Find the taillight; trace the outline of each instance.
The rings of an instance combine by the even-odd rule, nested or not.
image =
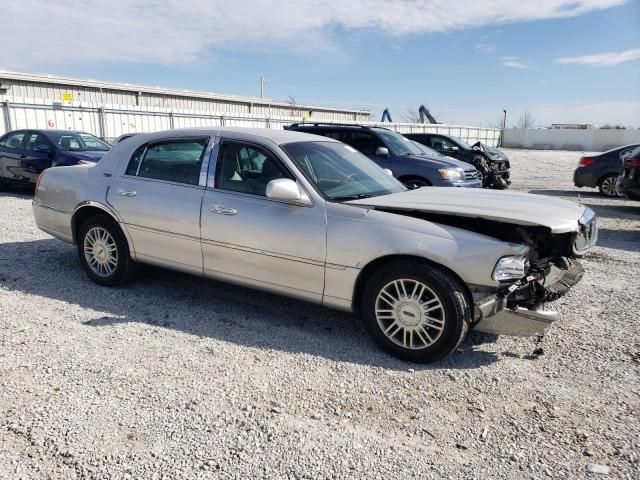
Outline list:
[[[626,165],[629,167],[633,167],[635,168],[640,167],[640,159],[627,159],[626,161]]]
[[[579,166],[590,166],[594,164],[595,162],[593,158],[587,157],[581,157],[579,161]]]
[[[36,186],[35,185],[34,195],[37,195],[39,186],[42,178],[45,172],[44,171],[40,173],[37,179]]]

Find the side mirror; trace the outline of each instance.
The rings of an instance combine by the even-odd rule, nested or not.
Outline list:
[[[298,205],[307,206],[311,205],[311,201],[306,193],[301,190],[297,183],[293,180],[285,178],[278,179],[272,180],[267,184],[266,191],[266,197],[273,200],[297,204]]]
[[[50,153],[50,147],[47,145],[42,145],[42,144],[34,147],[34,151],[40,153]]]
[[[459,147],[455,146],[452,146],[451,149],[451,151],[455,152],[459,151]]]
[[[375,155],[377,156],[388,157],[390,156],[390,152],[389,152],[388,148],[384,147],[377,147],[375,151]]]
[[[387,168],[385,168],[383,169],[386,174],[390,176],[393,176],[393,172],[389,169]]]

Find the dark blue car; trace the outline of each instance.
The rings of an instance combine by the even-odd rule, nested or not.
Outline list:
[[[298,123],[285,127],[285,129],[320,135],[338,140],[350,146],[364,154],[381,167],[389,169],[397,179],[410,188],[417,188],[427,186],[439,186],[477,188],[483,186],[475,166],[438,153],[427,147],[419,145],[400,134],[386,128],[344,124]]]
[[[34,185],[40,173],[45,169],[56,166],[66,166],[98,162],[111,147],[109,144],[92,135],[87,133],[64,130],[14,130],[0,137],[0,189],[13,185]]]

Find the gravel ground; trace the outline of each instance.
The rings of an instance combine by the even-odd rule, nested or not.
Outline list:
[[[13,192],[0,194],[0,478],[494,478],[640,478],[640,318],[637,311],[640,270],[640,202],[601,198],[595,191],[572,188],[572,172],[580,154],[567,152],[511,151],[514,189],[581,201],[599,213],[600,243],[585,259],[586,277],[569,295],[554,304],[562,315],[543,340],[543,355],[533,355],[535,341],[471,333],[458,352],[436,366],[407,365],[379,351],[352,316],[287,299],[156,269],[126,288],[108,289],[93,284],[81,271],[74,248],[38,232],[31,217],[29,194]]]

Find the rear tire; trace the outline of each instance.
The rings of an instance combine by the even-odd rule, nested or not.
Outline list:
[[[456,349],[464,338],[469,328],[470,309],[466,299],[464,287],[453,275],[442,269],[420,261],[398,261],[383,266],[367,279],[361,300],[362,319],[365,327],[378,345],[390,354],[407,361],[418,363],[428,363],[438,361]]]
[[[80,262],[87,275],[96,283],[106,286],[116,286],[125,284],[134,275],[134,264],[131,259],[127,240],[119,226],[112,218],[106,215],[95,215],[87,219],[80,227],[77,244]]]
[[[601,194],[605,196],[610,198],[614,197],[618,197],[616,186],[617,180],[617,174],[607,174],[599,180],[598,184],[598,188]]]

